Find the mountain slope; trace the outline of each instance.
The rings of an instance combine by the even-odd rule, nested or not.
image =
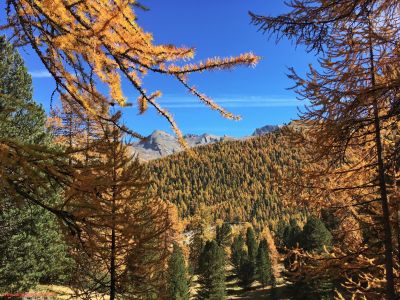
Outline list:
[[[206,212],[212,215],[215,220],[219,218],[232,222],[245,221],[269,224],[274,228],[280,218],[286,220],[295,213],[283,205],[278,197],[280,185],[275,182],[274,176],[275,172],[280,172],[283,166],[298,163],[298,149],[290,148],[287,137],[279,130],[269,134],[244,140],[222,142],[194,148],[195,156],[183,152],[150,162],[147,164],[154,181],[152,189],[158,196],[171,201],[177,205],[181,217],[186,218]],[[304,213],[296,211],[297,217],[301,218]]]
[[[267,134],[275,131],[282,127],[281,126],[275,125],[266,125],[260,128],[256,128],[252,135],[253,136],[259,136]]]
[[[132,149],[133,153],[137,154],[141,160],[147,161],[167,156],[176,153],[183,151],[182,145],[180,145],[176,136],[172,135],[160,130],[155,131],[144,140],[139,142],[132,145]],[[188,144],[189,147],[194,147],[228,140],[232,140],[233,138],[226,136],[219,136],[207,134],[197,135],[193,134],[189,134],[184,136],[184,138]]]

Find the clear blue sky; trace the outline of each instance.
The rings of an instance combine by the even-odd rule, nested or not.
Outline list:
[[[286,10],[282,0],[201,0],[181,0],[157,1],[143,0],[142,2],[151,8],[149,12],[139,12],[139,24],[154,35],[156,43],[169,43],[194,47],[198,50],[194,60],[208,57],[236,55],[245,52],[251,51],[263,58],[256,68],[239,68],[229,71],[195,74],[189,81],[230,111],[243,117],[242,121],[231,121],[221,118],[217,112],[209,110],[172,80],[166,80],[157,76],[150,76],[144,80],[148,91],[161,90],[164,96],[159,100],[175,117],[179,126],[184,133],[208,133],[220,135],[242,136],[251,134],[254,128],[269,124],[285,124],[297,117],[297,106],[301,105],[293,91],[286,90],[293,85],[286,77],[288,67],[294,67],[303,75],[308,64],[316,61],[312,54],[308,54],[301,48],[295,48],[289,41],[281,41],[277,46],[274,40],[269,40],[250,23],[249,10],[261,14],[275,15]],[[20,51],[33,77],[35,100],[41,103],[48,110],[50,96],[54,88],[54,82],[44,70],[37,58],[29,48]],[[146,135],[157,129],[170,131],[168,123],[150,109],[144,116],[138,116],[135,107],[124,110],[124,121],[134,130]],[[127,84],[124,84],[124,90],[130,101],[136,104],[136,91]],[[0,18],[4,18],[4,9],[1,10]]]

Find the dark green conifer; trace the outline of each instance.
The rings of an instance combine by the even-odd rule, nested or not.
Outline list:
[[[199,277],[198,282],[200,286],[197,295],[197,299],[202,300],[221,300],[225,299],[225,254],[223,249],[214,241],[207,241],[199,259]]]
[[[175,300],[189,300],[190,296],[189,291],[189,282],[185,262],[183,254],[180,248],[177,244],[174,244],[173,252],[169,260],[168,267],[168,299]]]
[[[246,235],[246,244],[248,251],[248,256],[249,260],[255,264],[257,255],[257,243],[254,232],[253,228],[249,227],[247,230]]]
[[[67,256],[67,247],[63,240],[58,223],[54,215],[40,207],[26,202],[12,193],[2,190],[0,197],[0,292],[25,292],[39,283],[63,283],[67,278],[68,270],[72,262]],[[46,118],[44,110],[32,100],[32,80],[18,52],[6,41],[4,37],[0,37],[0,139],[11,141],[24,147],[39,146],[48,146],[51,140],[51,136],[47,132],[45,128]],[[40,201],[48,205],[55,204],[58,199],[56,191]],[[7,170],[15,174],[20,171],[17,163],[14,168]]]
[[[293,248],[297,246],[300,242],[301,236],[301,229],[298,225],[296,220],[291,218],[289,223],[285,228],[283,234],[283,245],[288,248]]]
[[[241,261],[246,254],[244,247],[245,242],[242,233],[234,238],[233,242],[231,246],[231,261],[236,273],[240,272],[239,271]]]
[[[304,249],[308,251],[315,251],[319,252],[323,251],[324,246],[331,246],[332,239],[332,235],[321,220],[315,216],[311,216],[308,220],[303,229],[302,235],[301,244]]]
[[[255,263],[251,261],[246,252],[246,255],[242,257],[240,263],[238,276],[240,285],[241,286],[245,289],[249,289],[254,281],[255,279],[255,275],[256,271],[255,267]]]
[[[263,285],[261,286],[265,286],[270,283],[271,283],[272,275],[271,263],[267,241],[264,238],[260,243],[259,248],[258,246],[257,263],[257,277],[258,281]]]
[[[5,39],[5,37],[0,36],[0,138],[9,139],[28,144],[44,144],[48,138],[46,134],[45,127],[46,118],[44,110],[32,100],[32,80],[30,75],[27,70],[21,57]]]
[[[249,227],[246,232],[246,240],[247,252],[243,251],[242,253],[239,252],[240,256],[240,260],[236,262],[239,265],[236,269],[236,273],[239,279],[240,284],[244,289],[248,289],[252,284],[256,278],[256,273],[257,251],[257,244],[254,233],[253,228]]]
[[[232,234],[232,229],[230,224],[228,223],[224,223],[220,226],[217,226],[216,231],[216,241],[220,247],[227,247],[231,244]]]

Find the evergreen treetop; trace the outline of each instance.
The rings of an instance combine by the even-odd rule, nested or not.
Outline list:
[[[185,261],[182,251],[178,244],[174,243],[173,251],[168,263],[168,288],[167,286],[168,299],[175,300],[189,300],[189,283],[188,276],[186,268]]]
[[[301,243],[303,248],[308,251],[316,251],[320,252],[323,251],[324,246],[331,246],[332,239],[332,235],[321,220],[315,216],[311,216],[308,220],[303,229]]]
[[[225,299],[226,292],[225,289],[225,254],[223,249],[218,245],[216,241],[207,241],[201,254],[199,260],[199,281],[200,287],[197,294],[197,299],[202,300],[221,300]]]

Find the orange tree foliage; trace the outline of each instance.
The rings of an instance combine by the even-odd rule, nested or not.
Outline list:
[[[163,299],[165,292],[165,273],[171,245],[176,238],[177,217],[171,204],[148,193],[148,184],[147,175],[137,159],[132,156],[121,131],[113,122],[104,122],[97,124],[96,133],[89,127],[70,126],[70,110],[59,118],[53,117],[52,127],[59,135],[60,143],[73,148],[88,148],[85,152],[79,151],[72,156],[71,167],[77,170],[73,181],[65,191],[63,198],[62,208],[76,218],[78,233],[68,237],[76,264],[70,283],[77,295],[93,296],[98,293],[109,295],[111,300],[119,297],[141,299]],[[67,121],[57,123],[59,119]],[[119,114],[112,117],[119,118]]]
[[[293,69],[290,76],[295,82],[295,89],[301,97],[311,102],[302,117],[306,134],[299,140],[308,144],[309,164],[303,164],[307,169],[298,174],[293,184],[299,188],[297,194],[310,196],[310,204],[319,208],[321,204],[342,213],[338,215],[344,220],[347,214],[353,217],[359,225],[352,229],[362,233],[362,244],[357,252],[352,249],[344,249],[348,245],[342,244],[342,250],[353,256],[364,254],[370,259],[376,259],[375,264],[385,264],[386,288],[386,298],[396,299],[396,265],[393,260],[393,255],[396,251],[392,231],[399,224],[398,217],[399,197],[391,190],[398,188],[391,183],[396,181],[398,160],[394,157],[399,148],[396,139],[400,104],[398,98],[399,78],[397,69],[399,65],[400,2],[391,0],[381,1],[369,1],[295,0],[289,3],[291,12],[275,17],[263,17],[253,15],[253,21],[266,31],[291,38],[297,43],[306,45],[309,49],[323,52],[319,61],[319,66],[322,70],[311,67],[305,78],[298,76]],[[378,296],[383,291],[374,285],[375,292]],[[365,269],[368,265],[359,265],[359,269]],[[366,255],[363,245],[370,249]],[[384,250],[384,255],[376,255]]]
[[[188,75],[198,72],[229,69],[239,65],[254,66],[260,58],[250,53],[226,58],[213,58],[197,63],[187,63],[194,55],[194,49],[169,45],[154,45],[152,35],[141,28],[137,22],[135,11],[141,5],[134,0],[80,0],[58,0],[52,1],[6,0],[6,19],[0,21],[0,29],[17,45],[30,45],[36,53],[47,70],[53,77],[56,83],[56,90],[60,93],[63,104],[75,115],[85,121],[89,119],[97,122],[115,120],[108,115],[110,106],[120,105],[121,107],[129,105],[122,92],[121,81],[124,77],[137,92],[139,112],[144,113],[148,106],[152,106],[169,121],[179,138],[181,135],[171,115],[158,104],[157,99],[162,93],[158,91],[147,92],[141,81],[147,73],[159,73],[178,81],[183,87],[212,109],[216,109],[225,117],[233,119],[237,118],[223,109],[188,83]],[[61,150],[56,153],[54,149],[39,149],[9,140],[1,140],[0,145],[2,152],[1,169],[10,169],[17,161],[22,167],[18,187],[12,186],[18,182],[6,172],[3,173],[1,184],[37,204],[43,206],[39,193],[46,193],[43,182],[47,180],[65,189],[70,185],[79,169],[71,162],[77,157],[76,152],[83,149],[70,149],[66,152]],[[64,210],[46,207],[72,226],[77,221],[75,217]],[[137,137],[141,136],[120,124],[114,124],[118,127]],[[109,87],[109,95],[102,93],[99,86]],[[41,188],[31,190],[41,182]]]
[[[168,199],[177,205],[180,216],[186,219],[209,214],[211,218],[210,222],[215,222],[218,218],[230,222],[251,222],[259,228],[270,225],[275,231],[279,220],[288,222],[291,216],[301,221],[305,219],[306,210],[290,207],[281,200],[281,194],[288,188],[279,180],[284,170],[293,169],[300,164],[301,146],[291,147],[286,134],[281,132],[276,132],[267,135],[236,141],[229,141],[193,148],[194,156],[187,153],[180,153],[147,163],[149,171],[154,181],[151,187],[159,197]]]
[[[237,117],[227,112],[208,97],[189,84],[187,76],[192,73],[215,70],[230,69],[238,65],[254,66],[260,59],[251,53],[242,54],[236,57],[220,58],[215,57],[196,63],[184,63],[194,57],[195,52],[193,48],[179,47],[172,45],[154,45],[152,35],[141,28],[136,19],[135,9],[138,5],[135,0],[53,0],[49,1],[29,0],[7,0],[7,22],[1,28],[13,30],[16,43],[29,43],[38,55],[46,68],[55,79],[58,91],[66,96],[63,100],[71,103],[78,103],[93,117],[108,118],[100,108],[104,103],[124,106],[128,105],[127,100],[122,91],[121,81],[124,77],[138,93],[138,107],[140,113],[144,113],[149,105],[154,107],[171,125],[184,145],[183,139],[172,117],[156,100],[161,96],[161,91],[147,92],[142,83],[143,77],[148,73],[159,73],[177,80],[183,87],[209,107],[218,111],[225,117],[237,120]],[[109,87],[109,96],[101,93],[98,87],[99,82]]]

